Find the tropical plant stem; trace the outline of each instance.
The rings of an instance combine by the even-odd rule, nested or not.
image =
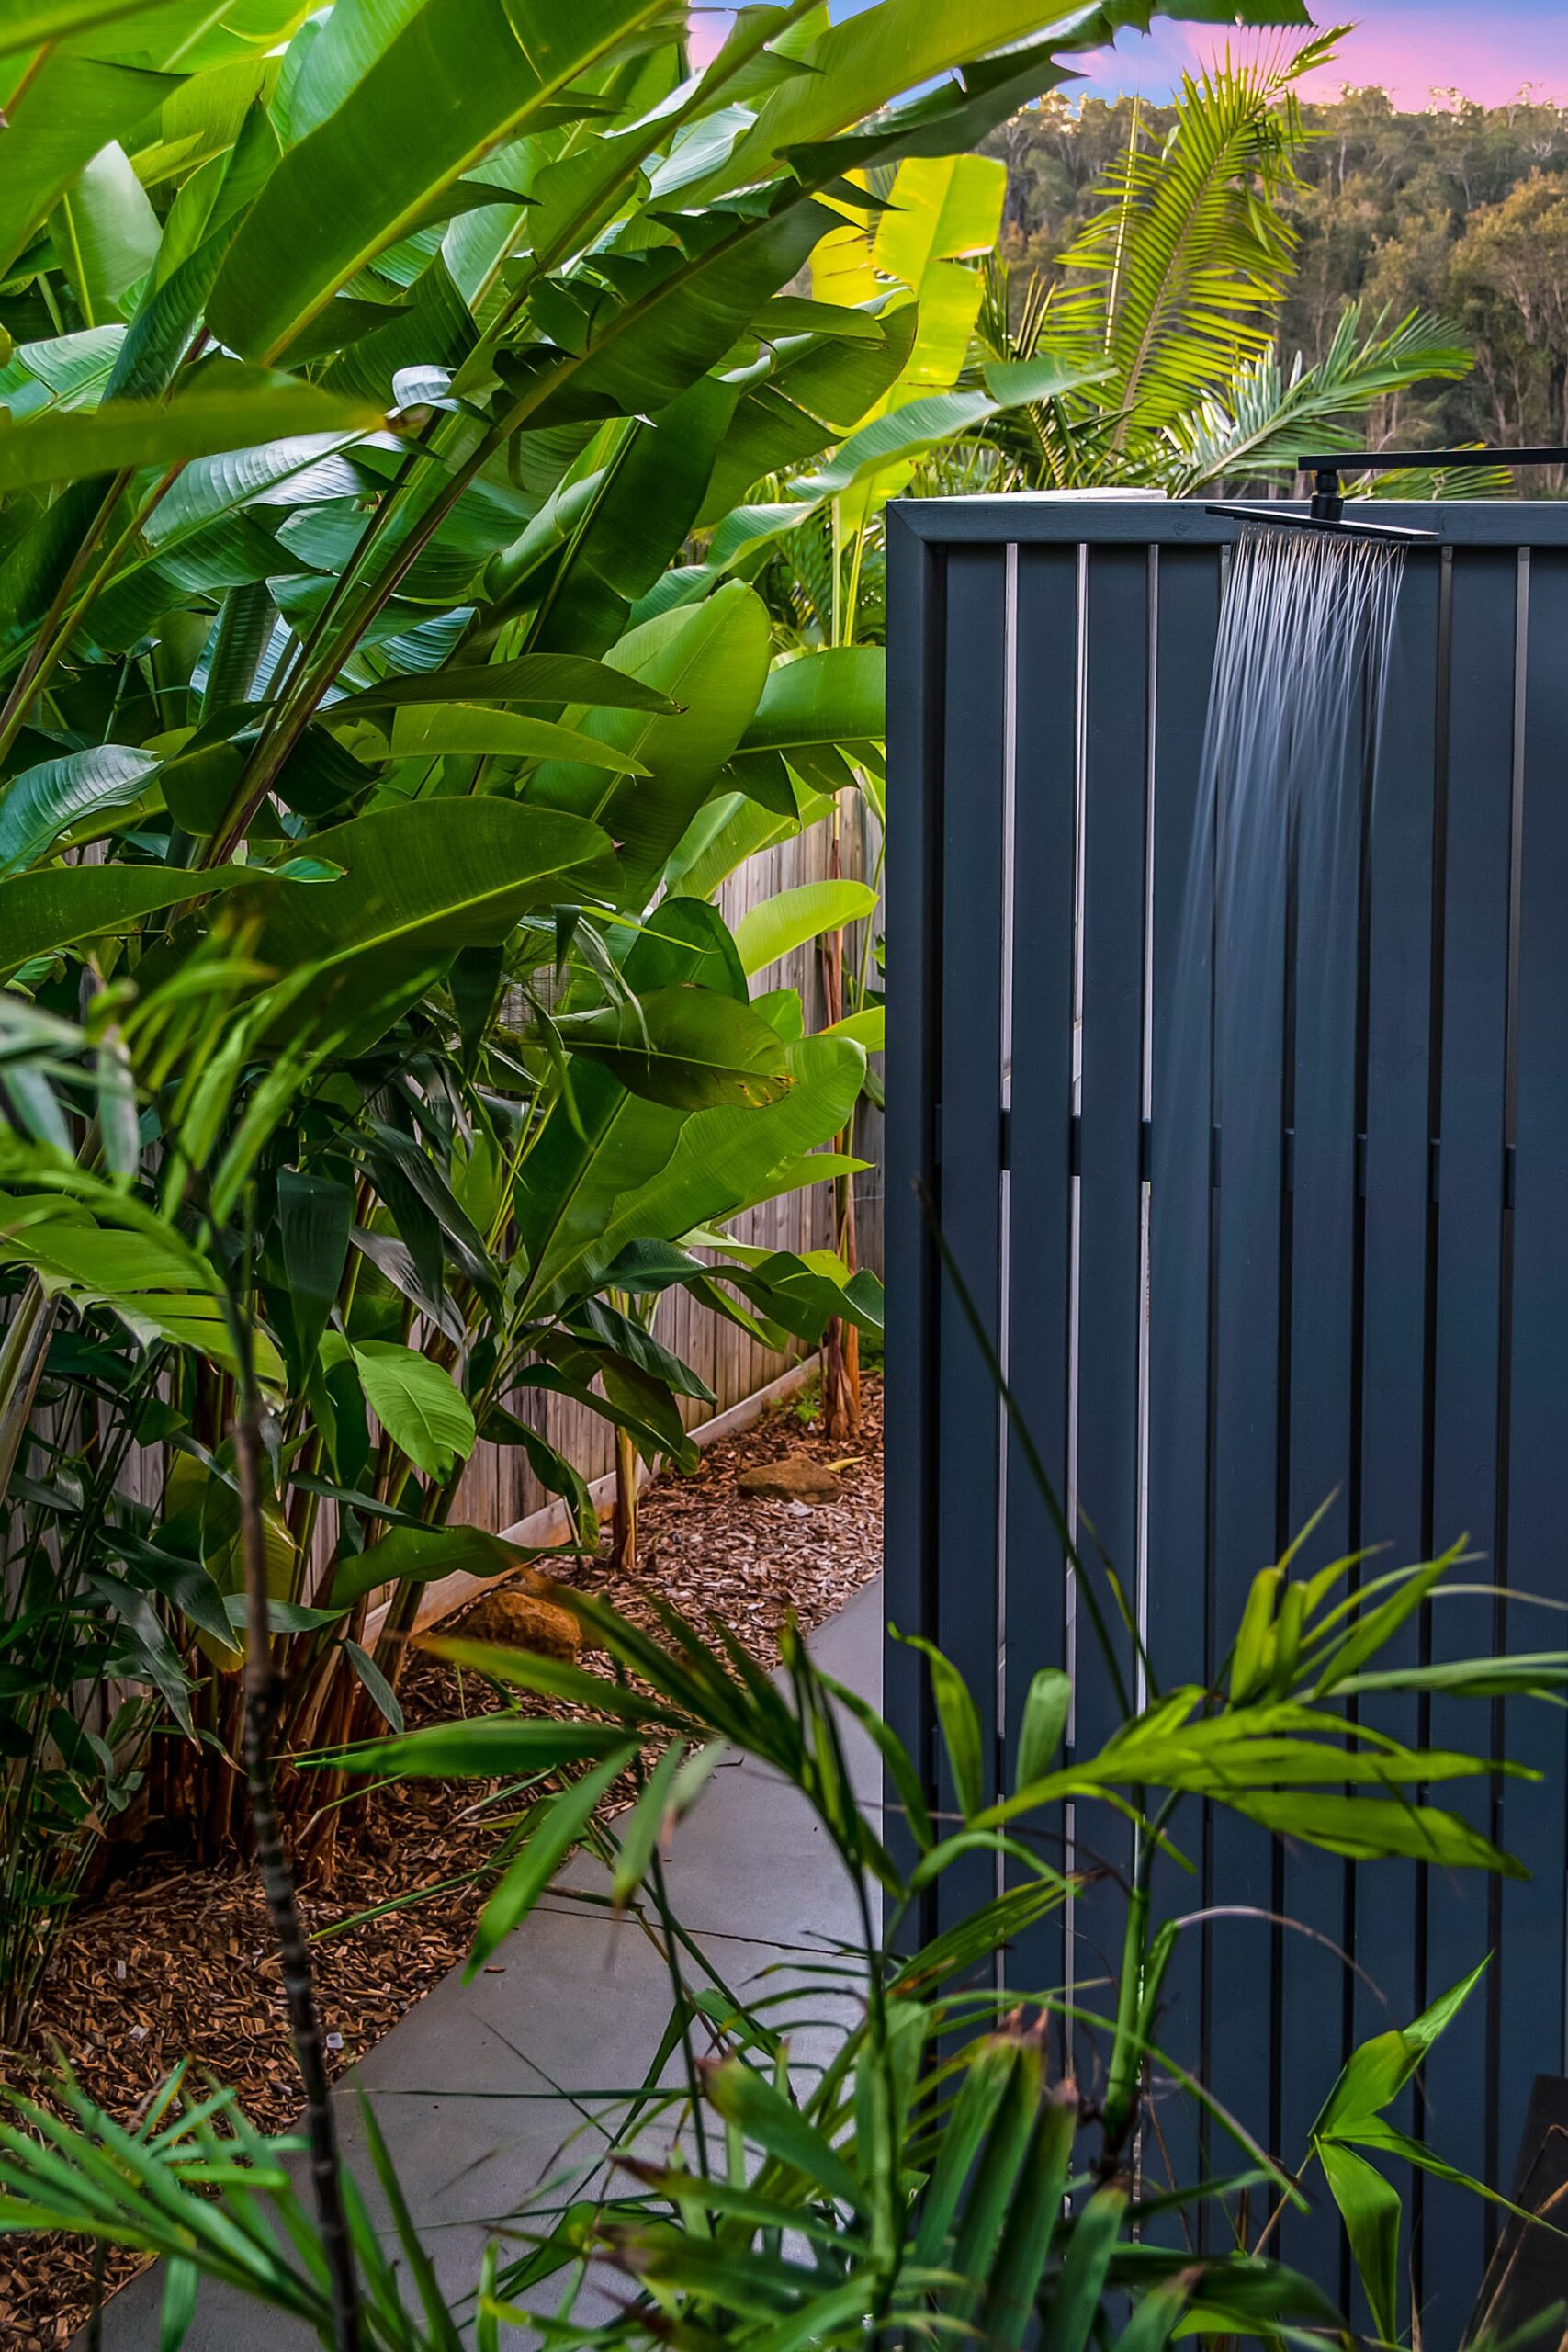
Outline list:
[[[329,2274],[335,2352],[357,2352],[361,2340],[359,2289],[346,2209],[309,1949],[283,1845],[276,1795],[273,1743],[280,1691],[273,1659],[260,1475],[260,1400],[254,1378],[248,1315],[231,1302],[230,1323],[239,1367],[233,1434],[246,1609],[243,1733],[243,1758],[257,1861],[278,1950],[291,2035],[305,2093],[307,2134],[322,2251]]]
[[[0,756],[9,750],[22,726],[27,712],[58,656],[59,631],[75,590],[90,562],[98,534],[109,521],[129,478],[122,473],[113,478],[99,507],[70,562],[41,622],[36,637],[0,709]]]
[[[1120,2172],[1125,2144],[1138,2114],[1138,2092],[1146,2051],[1149,2011],[1163,1963],[1153,1964],[1147,1931],[1151,1909],[1153,1869],[1163,1832],[1180,1799],[1175,1792],[1168,1793],[1149,1826],[1142,1832],[1128,1905],[1119,1980],[1117,2015],[1103,2109],[1103,2138],[1095,2171],[1102,2181]]]
[[[57,1316],[57,1302],[47,1299],[37,1275],[29,1277],[0,1348],[0,1502],[4,1499],[28,1426]]]

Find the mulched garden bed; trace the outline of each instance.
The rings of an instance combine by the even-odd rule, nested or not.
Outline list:
[[[91,2095],[127,2120],[183,2055],[235,2087],[253,2123],[267,2132],[288,2129],[298,2112],[299,2090],[262,1897],[250,1871],[177,1870],[165,1856],[133,1868],[81,1912],[52,1961],[35,2019],[36,2057],[9,2067],[17,2087],[59,2047]],[[792,1398],[746,1430],[708,1449],[693,1478],[665,1477],[646,1490],[640,1508],[640,1574],[637,1582],[581,1563],[575,1577],[646,1623],[645,1586],[693,1616],[718,1615],[765,1661],[776,1658],[778,1632],[791,1611],[810,1631],[881,1568],[881,1386],[867,1378],[860,1439],[830,1445]],[[423,1900],[328,1935],[315,1945],[319,2000],[334,2071],[351,2066],[463,1956],[485,1891],[470,1880],[496,1843],[495,1819],[474,1814],[475,1786],[418,1781],[391,1786],[345,1808],[331,1891],[304,1879],[299,1899],[313,1935],[424,1887]],[[86,2319],[93,2297],[94,2250],[62,2238],[0,2238],[0,2344],[9,2352],[58,2352]],[[836,1466],[838,1498],[817,1506],[757,1498],[737,1486],[739,1473],[794,1453]],[[410,1725],[458,1713],[457,1678],[442,1661],[423,1656],[411,1662],[402,1696]],[[140,2267],[135,2256],[110,2254],[104,2271],[107,2292]],[[469,1678],[460,1701],[469,1713],[487,1699]]]

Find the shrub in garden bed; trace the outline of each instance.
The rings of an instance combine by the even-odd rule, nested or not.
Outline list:
[[[1376,2341],[1406,2342],[1399,2184],[1423,2166],[1462,2183],[1464,2173],[1398,2128],[1389,2114],[1486,1963],[1416,2019],[1393,2019],[1330,2081],[1306,2145],[1279,2151],[1165,2053],[1167,1971],[1183,1936],[1201,1931],[1170,1905],[1205,1805],[1367,1867],[1412,1854],[1452,1869],[1516,1868],[1433,1792],[1503,1768],[1468,1751],[1412,1751],[1378,1724],[1436,1670],[1388,1664],[1401,1631],[1455,1568],[1453,1556],[1357,1583],[1354,1560],[1305,1578],[1274,1567],[1260,1575],[1216,1690],[1158,1685],[1095,1755],[1064,1756],[1069,1684],[1049,1668],[1033,1679],[1010,1792],[992,1802],[981,1773],[979,1712],[954,1669],[930,1654],[957,1814],[931,1813],[911,1758],[875,1712],[819,1671],[792,1633],[775,1680],[729,1635],[665,1611],[656,1634],[581,1592],[571,1601],[624,1679],[614,1683],[543,1657],[448,1640],[441,1652],[503,1690],[581,1707],[570,1726],[519,1711],[424,1728],[354,1752],[355,1772],[541,1775],[516,1855],[479,1922],[469,1967],[482,1966],[580,1839],[603,1854],[615,1901],[636,1910],[672,1959],[666,2086],[595,2104],[592,2152],[563,2154],[535,2209],[500,2217],[479,2276],[451,2312],[434,2289],[367,2109],[364,2123],[423,2316],[403,2311],[391,2261],[347,2194],[362,2342],[406,2352],[456,2345],[458,2322],[486,2346],[510,2321],[581,2346],[851,2346],[959,2332],[988,2346],[1160,2347],[1179,2332],[1304,2341],[1348,2335],[1332,2291],[1274,2256],[1280,2220],[1325,2195],[1341,2211]],[[0,2179],[9,2226],[69,2227],[171,2256],[167,2308],[182,2313],[198,2276],[226,2278],[340,2344],[310,2207],[232,2104],[175,2081],[137,2131],[113,2128],[68,2084],[64,2117],[25,2109],[0,2136]],[[659,1858],[728,1747],[753,1757],[803,1794],[860,1899],[861,1938],[823,1951],[796,1988],[739,1995],[669,1912]],[[1086,1899],[1123,1928],[1111,1979],[1066,1989],[1019,1956]],[[1560,1699],[1568,1655],[1437,1668],[1455,1696]],[[954,1864],[981,1853],[1003,1865],[1007,1890],[930,1934],[921,1901]],[[875,1742],[896,1804],[887,1818],[857,1804],[843,1758],[847,1716]],[[1106,1809],[1138,1825],[1137,1863],[1125,1885],[1086,1859]],[[636,1804],[608,1829],[592,1826],[601,1792],[628,1769],[642,1780]],[[1202,2132],[1209,2158],[1190,2177],[1164,2153]],[[810,2020],[814,2065],[791,2070],[790,2036]],[[610,2287],[614,2317],[577,2312],[587,2286]],[[664,1745],[651,1770],[637,1761],[649,1736]]]

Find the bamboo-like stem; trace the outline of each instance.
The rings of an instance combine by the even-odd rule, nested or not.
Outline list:
[[[36,1276],[32,1276],[24,1290],[0,1349],[0,1502],[4,1499],[30,1419],[33,1402],[45,1364],[58,1311],[58,1302],[47,1299]]]
[[[860,1424],[859,1329],[845,1317],[834,1316],[825,1325],[820,1346],[822,1430],[832,1440],[857,1436]],[[844,933],[841,927],[827,933],[822,944],[821,971],[824,1000],[824,1025],[830,1028],[844,1017]],[[834,1179],[834,1245],[853,1271],[855,1240],[852,1178]],[[840,797],[836,794],[832,814],[829,876],[835,881],[842,876],[841,819]],[[836,1141],[839,1151],[847,1151],[852,1134],[852,1123]]]
[[[330,2281],[335,2352],[359,2352],[361,2331],[358,2278],[346,2209],[309,1949],[283,1845],[275,1790],[273,1737],[279,1700],[273,1657],[260,1479],[260,1401],[254,1380],[247,1317],[237,1311],[231,1316],[240,1369],[233,1434],[246,1609],[243,1736],[245,1774],[258,1865],[279,1953],[291,2035],[305,2093],[307,2136],[321,2245]]]
[[[614,1566],[625,1573],[636,1572],[637,1547],[638,1458],[636,1444],[628,1431],[618,1426],[615,1431],[615,1481],[612,1532],[611,1556]]]
[[[54,662],[54,636],[69,610],[74,593],[90,563],[97,537],[111,518],[129,476],[115,476],[98,509],[68,565],[0,710],[0,753],[10,748]]]

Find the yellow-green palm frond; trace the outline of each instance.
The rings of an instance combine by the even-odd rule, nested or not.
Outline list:
[[[1296,236],[1278,209],[1277,196],[1294,177],[1293,159],[1307,137],[1295,91],[1302,76],[1327,62],[1341,33],[1335,29],[1289,50],[1278,43],[1251,57],[1226,56],[1203,74],[1184,79],[1170,135],[1156,150],[1143,144],[1136,119],[1128,151],[1107,185],[1108,205],[1089,220],[1063,257],[1067,277],[1052,297],[1042,336],[1050,348],[1108,359],[1114,370],[1105,401],[1136,415],[1138,430],[1153,432],[1269,351],[1276,310],[1293,266]]]

